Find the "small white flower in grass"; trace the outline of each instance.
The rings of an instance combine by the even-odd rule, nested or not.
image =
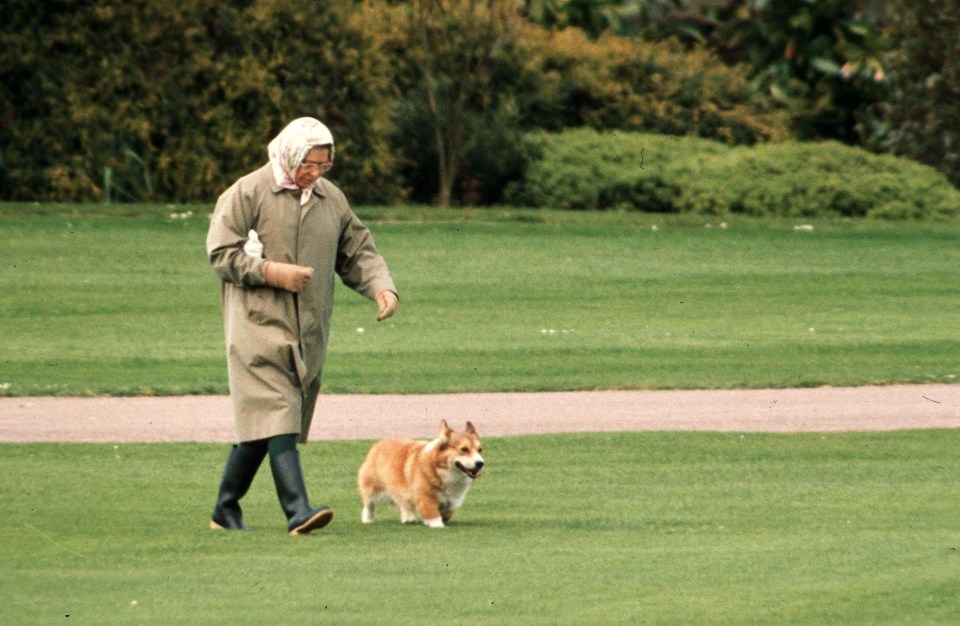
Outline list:
[[[356,330],[357,334],[362,334],[365,332],[365,328],[363,327],[357,327]]]
[[[561,330],[553,329],[547,329],[546,328],[539,330],[543,336],[554,336],[558,334],[565,335],[576,332],[572,329],[559,329]]]
[[[5,383],[0,383],[0,390],[7,390],[11,388],[11,383],[7,382],[3,382]]]
[[[803,232],[810,232],[814,230],[814,226],[807,224],[801,225],[795,225],[793,229],[794,231]]]

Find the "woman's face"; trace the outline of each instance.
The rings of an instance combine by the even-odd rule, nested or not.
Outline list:
[[[330,148],[313,148],[307,154],[303,161],[294,173],[294,180],[297,186],[302,189],[309,188],[322,175],[331,169],[333,165],[333,161]]]

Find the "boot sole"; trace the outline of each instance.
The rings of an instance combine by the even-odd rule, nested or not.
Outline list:
[[[241,531],[241,532],[251,530],[245,524],[240,528],[229,528],[225,526],[221,525],[216,522],[211,520],[209,525],[209,529],[214,530],[220,530],[227,531],[232,530]]]
[[[324,527],[329,524],[333,517],[333,511],[330,509],[324,509],[316,514],[307,521],[289,532],[289,536],[299,536],[308,534],[313,531]]]

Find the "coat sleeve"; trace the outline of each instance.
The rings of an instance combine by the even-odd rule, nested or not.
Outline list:
[[[224,281],[240,286],[258,286],[264,284],[261,268],[263,260],[248,256],[243,249],[248,239],[248,233],[255,225],[255,202],[249,193],[245,193],[242,181],[237,182],[220,196],[213,214],[207,237],[206,244],[209,260],[216,274]]]
[[[347,210],[338,246],[336,271],[345,285],[371,299],[383,290],[397,291],[384,259],[378,252],[372,236],[367,228],[352,211]]]

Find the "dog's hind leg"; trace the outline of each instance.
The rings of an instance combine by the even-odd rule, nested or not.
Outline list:
[[[365,498],[363,508],[361,514],[361,519],[362,523],[367,524],[373,523],[376,519],[375,512],[375,502],[372,500],[366,500]]]

